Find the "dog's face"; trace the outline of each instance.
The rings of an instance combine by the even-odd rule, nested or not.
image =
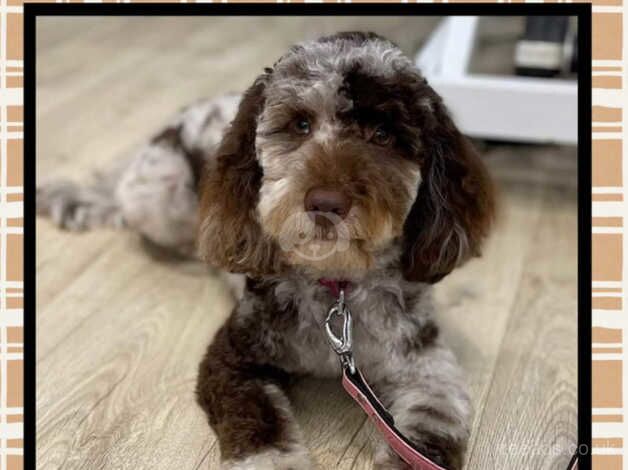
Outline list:
[[[257,274],[278,273],[287,266],[296,266],[315,276],[355,278],[378,266],[378,258],[398,246],[401,266],[409,279],[435,281],[476,252],[487,231],[493,211],[490,183],[481,162],[451,122],[439,98],[396,46],[373,34],[345,33],[294,47],[246,91],[237,114],[220,147],[215,165],[208,168],[201,188],[201,221],[198,244],[202,255],[220,267]]]
[[[287,262],[335,276],[356,275],[374,265],[374,255],[402,235],[404,222],[414,200],[421,177],[420,157],[417,146],[419,128],[404,126],[403,115],[409,111],[401,95],[403,89],[390,87],[399,77],[393,70],[395,61],[405,60],[386,43],[376,42],[366,45],[361,55],[351,56],[352,50],[361,50],[347,43],[317,42],[295,50],[276,65],[265,88],[265,106],[259,118],[255,143],[258,161],[263,172],[257,211],[262,230],[279,242]]]

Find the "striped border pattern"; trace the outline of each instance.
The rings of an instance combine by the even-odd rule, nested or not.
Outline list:
[[[593,332],[593,469],[598,470],[619,470],[624,468],[624,456],[628,442],[622,438],[628,416],[625,409],[628,387],[623,385],[628,376],[628,361],[623,360],[628,340],[628,319],[623,316],[628,282],[628,263],[624,263],[624,253],[628,252],[627,240],[624,236],[625,191],[628,173],[623,157],[628,154],[625,117],[621,104],[628,101],[625,67],[628,19],[624,12],[623,0],[593,0],[593,156],[593,233],[592,238],[593,260]],[[0,470],[17,470],[23,468],[23,299],[23,151],[23,57],[22,0],[0,0]]]
[[[626,127],[622,105],[627,100],[625,71],[627,18],[624,14],[623,0],[600,0],[593,2],[592,80],[593,92],[592,127],[593,131],[592,152],[592,216],[592,275],[593,279],[592,292],[592,342],[593,422],[592,458],[594,470],[619,470],[628,465],[627,452],[628,440],[623,438],[625,431],[627,388],[623,383],[628,374],[628,361],[623,360],[626,348],[628,321],[623,317],[628,274],[624,256],[627,249],[624,231],[626,207],[624,194],[628,175],[624,159],[628,139],[623,139]]]
[[[0,234],[0,469],[21,469],[23,465],[23,267],[22,259],[23,243],[23,157],[22,147],[23,137],[22,89],[23,83],[22,40],[22,6],[14,0],[0,0]]]

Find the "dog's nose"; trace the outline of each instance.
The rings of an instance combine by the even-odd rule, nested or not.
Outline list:
[[[351,206],[351,201],[343,192],[333,189],[321,187],[317,187],[309,190],[305,197],[304,203],[306,212],[317,212],[325,214],[334,214],[340,218],[344,219],[348,213]],[[320,216],[315,219],[319,223]]]

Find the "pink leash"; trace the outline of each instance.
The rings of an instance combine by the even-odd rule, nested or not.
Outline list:
[[[413,470],[446,470],[432,461],[421,453],[396,427],[392,416],[378,399],[355,364],[352,352],[352,321],[351,314],[344,301],[344,292],[348,285],[348,281],[341,281],[330,279],[320,279],[319,283],[328,288],[331,294],[337,299],[330,309],[325,322],[325,328],[329,342],[334,351],[339,356],[343,372],[342,385],[347,392],[360,406],[370,418],[385,440],[398,456],[406,462]],[[342,336],[337,336],[332,329],[331,322],[335,315],[342,319]],[[577,454],[573,456],[567,470],[578,470]]]
[[[352,323],[351,314],[344,301],[344,292],[348,282],[325,279],[320,279],[320,284],[328,288],[337,301],[330,309],[325,324],[326,333],[332,348],[339,356],[343,371],[342,385],[347,392],[361,407],[371,419],[386,441],[399,457],[416,470],[445,470],[444,468],[436,464],[422,454],[395,426],[393,417],[386,409],[378,399],[355,364],[352,352]],[[332,331],[331,322],[334,316],[339,316],[342,321],[342,336],[338,336]]]
[[[577,453],[573,456],[571,461],[570,462],[567,470],[578,470],[579,467],[578,462],[578,453],[576,452]]]
[[[444,468],[436,464],[419,452],[407,438],[395,427],[393,418],[378,400],[364,379],[358,368],[353,375],[346,367],[343,371],[343,378],[342,382],[343,386],[350,396],[357,402],[370,418],[384,438],[397,455],[410,465],[412,469],[421,470],[445,470]]]

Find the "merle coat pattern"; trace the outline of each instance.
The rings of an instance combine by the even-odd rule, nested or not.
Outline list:
[[[243,95],[201,101],[185,109],[137,153],[131,161],[106,174],[88,188],[65,182],[45,184],[38,191],[37,209],[68,229],[86,229],[101,225],[127,226],[159,245],[199,258],[238,276],[228,275],[241,300],[213,340],[200,366],[196,395],[219,442],[224,469],[303,469],[316,468],[282,387],[290,373],[339,378],[340,368],[322,333],[322,324],[333,297],[318,281],[322,277],[348,280],[347,302],[354,314],[355,357],[367,379],[392,414],[398,427],[431,459],[448,469],[462,468],[472,412],[465,381],[453,355],[439,337],[430,286],[479,252],[494,215],[494,198],[490,178],[474,149],[455,127],[440,98],[394,43],[371,33],[342,33],[294,46],[259,77]],[[313,188],[333,188],[351,209],[321,225],[304,204]],[[408,467],[382,442],[375,451],[376,468],[399,469]]]

